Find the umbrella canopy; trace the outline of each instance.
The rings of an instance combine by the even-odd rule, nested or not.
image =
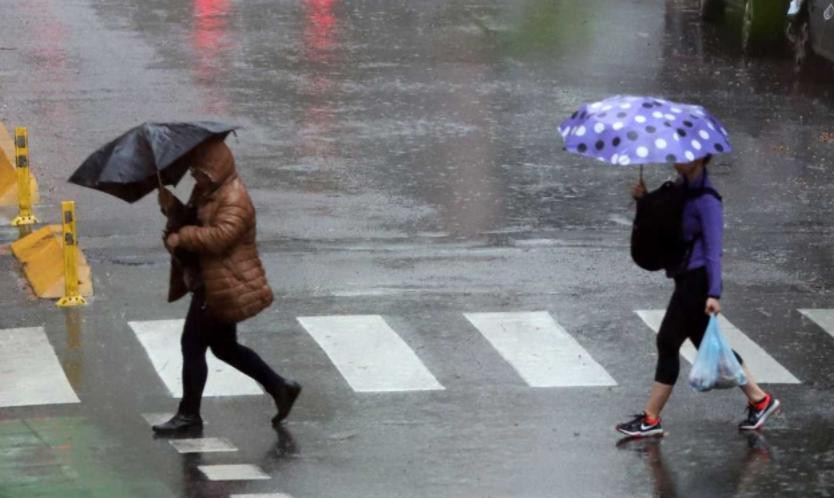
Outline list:
[[[684,104],[653,97],[625,96],[617,96],[585,105],[560,125],[559,130],[564,140],[565,150],[611,164],[625,166],[629,165],[657,163],[685,163],[710,155],[731,152],[727,131],[719,121],[699,105]]]
[[[68,180],[72,183],[106,192],[128,202],[135,202],[157,188],[160,180],[167,185],[176,185],[185,174],[189,166],[186,161],[177,161],[197,146],[212,138],[224,139],[228,134],[240,127],[209,121],[173,123],[145,123],[132,129],[96,151],[88,157]]]

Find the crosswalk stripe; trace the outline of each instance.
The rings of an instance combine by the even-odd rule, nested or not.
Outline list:
[[[180,336],[185,320],[172,320],[131,321],[129,324],[147,353],[157,373],[166,386],[172,397],[182,397],[182,360],[180,344]],[[260,395],[262,391],[256,382],[227,364],[217,359],[209,351],[206,356],[209,371],[208,380],[204,390],[204,396],[223,396]]]
[[[508,312],[506,313],[465,313],[465,317],[479,331],[531,387],[607,386],[617,385],[616,381],[591,356],[548,312]]]
[[[298,317],[300,323],[325,352],[354,391],[361,392],[378,392],[443,390],[444,388],[424,365],[413,351],[385,321],[380,315],[345,315],[334,316]]]
[[[797,384],[801,382],[756,343],[738,329],[721,314],[719,318],[719,325],[723,334],[731,346],[740,354],[751,373],[757,382],[765,383]],[[666,310],[635,310],[636,314],[657,334]],[[688,339],[681,348],[681,355],[692,364],[698,352]]]
[[[834,309],[799,309],[798,311],[814,322],[827,333],[834,338]]]
[[[39,327],[0,329],[0,407],[57,404],[80,403],[79,399],[71,386],[47,337],[44,328]]]
[[[198,469],[210,480],[215,481],[255,480],[265,480],[272,478],[259,467],[255,465],[245,464],[230,464],[228,465],[198,465]]]
[[[253,494],[234,494],[230,495],[230,498],[292,498],[292,496],[284,493],[268,493],[264,494],[260,493]]]
[[[205,438],[180,438],[168,440],[169,442],[180,454],[193,453],[226,452],[237,452],[238,450],[228,439],[222,438],[214,438],[209,437]]]

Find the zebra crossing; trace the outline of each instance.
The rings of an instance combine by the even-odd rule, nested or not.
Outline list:
[[[834,337],[834,309],[798,309],[799,312],[811,320],[833,337]]]
[[[70,384],[50,343],[43,327],[30,327],[0,330],[0,407],[26,406],[35,405],[76,403],[80,401]]]
[[[505,360],[516,370],[529,386],[537,387],[609,386],[618,384],[564,328],[555,321],[548,312],[517,312],[515,313],[468,313],[463,316],[486,338]]]
[[[346,316],[301,317],[297,319],[330,358],[345,379],[356,392],[374,392],[440,390],[445,389],[424,365],[414,352],[386,322],[380,315],[352,315]]]
[[[422,391],[441,391],[446,389],[402,336],[380,315],[297,316],[297,321],[324,354],[352,391],[359,393],[376,393]],[[533,388],[616,386],[617,382],[607,369],[548,311],[524,311],[520,312],[461,313],[472,329],[468,332],[486,342],[517,374],[526,385]],[[0,407],[80,403],[79,398],[68,381],[57,355],[43,327],[0,329]],[[179,337],[184,320],[128,321],[129,327],[146,354],[148,362],[172,398],[181,397],[181,360]],[[763,383],[800,384],[801,380],[721,314],[720,324],[729,342],[747,361],[754,376]],[[207,357],[210,373],[204,395],[210,397],[263,395],[262,389],[253,381],[208,353]],[[799,309],[800,314],[834,338],[834,309]],[[664,310],[634,310],[635,314],[648,328],[656,333],[663,318]],[[692,364],[697,352],[688,340],[681,350],[681,356]]]

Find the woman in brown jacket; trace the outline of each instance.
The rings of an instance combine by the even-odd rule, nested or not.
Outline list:
[[[153,426],[156,433],[171,433],[201,427],[200,403],[208,372],[205,356],[208,347],[219,358],[259,382],[274,399],[278,413],[271,421],[276,425],[286,418],[301,389],[300,385],[279,376],[253,351],[237,343],[236,324],[254,316],[269,306],[273,299],[256,247],[255,210],[243,183],[237,174],[232,153],[222,140],[212,140],[197,147],[182,160],[189,161],[196,184],[187,206],[178,205],[174,195],[160,187],[160,203],[162,210],[169,218],[165,239],[165,246],[173,255],[169,301],[177,300],[190,291],[192,298],[181,341],[183,360],[183,395],[177,414],[165,423]],[[187,221],[179,220],[189,212],[194,219]]]

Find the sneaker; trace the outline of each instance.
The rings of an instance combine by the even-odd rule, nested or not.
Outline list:
[[[762,427],[769,416],[780,409],[781,402],[767,393],[765,400],[761,404],[765,405],[761,409],[749,402],[747,409],[748,413],[747,419],[739,424],[739,430],[756,430]]]
[[[658,417],[653,424],[646,423],[646,416],[644,412],[640,414],[636,415],[634,419],[628,422],[617,425],[615,429],[619,432],[631,437],[644,437],[662,435],[664,432],[660,424],[661,420]]]

